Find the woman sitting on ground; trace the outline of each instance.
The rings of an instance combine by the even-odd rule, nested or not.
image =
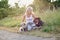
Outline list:
[[[22,22],[26,21],[25,22],[25,23],[27,26],[27,30],[32,30],[35,25],[33,21],[36,17],[35,16],[33,10],[33,8],[31,7],[27,7],[25,14],[24,13]]]

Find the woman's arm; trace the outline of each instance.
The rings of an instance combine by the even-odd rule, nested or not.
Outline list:
[[[37,17],[33,12],[32,16],[33,14],[33,18],[36,18]]]

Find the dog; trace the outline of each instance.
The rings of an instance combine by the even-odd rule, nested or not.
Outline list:
[[[21,23],[20,25],[19,32],[27,31],[27,28],[25,23]]]
[[[35,18],[33,22],[35,23],[36,27],[38,27],[43,26],[44,22],[38,17],[36,18]]]

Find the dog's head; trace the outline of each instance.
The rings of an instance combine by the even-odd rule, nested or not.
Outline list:
[[[40,18],[35,18],[34,21],[35,24],[38,24],[40,20]]]
[[[20,27],[26,27],[26,24],[25,23],[21,23]]]
[[[42,26],[43,24],[42,20],[38,17],[39,18],[35,18],[34,21],[35,25],[36,23],[36,26]]]

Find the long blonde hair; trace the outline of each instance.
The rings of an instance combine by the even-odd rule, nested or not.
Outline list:
[[[33,9],[31,6],[27,7],[26,10],[25,15],[26,15],[28,10],[30,10],[32,14],[34,14]]]

